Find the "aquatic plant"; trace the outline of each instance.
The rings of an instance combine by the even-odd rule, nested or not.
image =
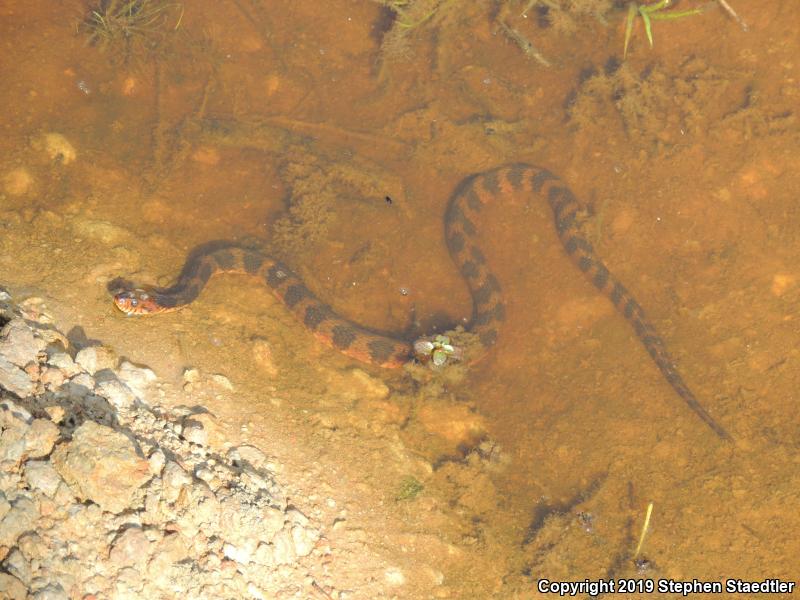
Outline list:
[[[674,20],[702,13],[702,8],[696,8],[678,11],[672,10],[668,10],[671,5],[671,0],[660,0],[652,4],[638,4],[635,2],[630,2],[628,6],[623,53],[623,57],[626,57],[629,44],[632,35],[633,25],[638,13],[644,24],[646,33],[650,47],[653,48],[652,21],[657,20]]]
[[[168,32],[178,30],[183,17],[183,4],[161,0],[100,0],[99,4],[89,12],[79,25],[79,29],[86,33],[89,44],[122,53],[127,59],[132,52],[135,44],[141,44],[147,49],[154,49]]]

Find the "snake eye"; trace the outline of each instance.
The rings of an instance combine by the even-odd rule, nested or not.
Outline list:
[[[138,304],[138,300],[135,298],[131,298],[130,302],[133,307],[137,306]]]

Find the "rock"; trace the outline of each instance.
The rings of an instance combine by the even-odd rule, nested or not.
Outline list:
[[[177,497],[177,494],[183,486],[191,484],[193,480],[191,475],[189,474],[174,461],[167,461],[163,471],[162,480],[165,490],[172,490]]]
[[[48,353],[47,364],[51,365],[59,369],[68,377],[72,377],[80,373],[80,369],[76,364],[72,358],[67,352],[60,350],[54,350]]]
[[[160,475],[165,464],[166,460],[164,452],[159,449],[157,449],[152,452],[148,458],[148,464],[150,471],[153,475]]]
[[[60,584],[56,583],[51,583],[36,591],[32,596],[32,600],[69,600],[69,597]]]
[[[81,500],[91,500],[108,512],[119,513],[129,508],[132,504],[139,488],[151,478],[148,462],[139,456],[133,444],[127,436],[108,427],[88,421],[74,431],[72,441],[61,445],[53,452],[52,461],[57,471]]]
[[[13,502],[11,508],[0,523],[0,546],[10,547],[14,545],[18,537],[25,532],[33,528],[39,515],[35,502],[26,496],[19,496]]]
[[[96,382],[96,389],[97,393],[105,398],[116,408],[121,410],[132,408],[138,398],[128,386],[116,379],[109,379]]]
[[[138,367],[127,361],[123,361],[118,368],[117,373],[118,377],[122,381],[139,397],[143,397],[146,390],[152,382],[156,381],[157,377],[151,369],[144,367]]]
[[[30,326],[22,318],[14,318],[5,325],[0,332],[0,356],[19,367],[25,367],[28,363],[37,361],[38,354],[45,349],[46,343],[35,336]]]
[[[232,460],[239,462],[245,461],[255,468],[258,469],[264,468],[268,460],[266,454],[256,447],[248,445],[243,445],[229,449],[228,456]]]
[[[129,527],[116,537],[112,544],[110,555],[111,560],[116,564],[134,567],[143,568],[149,558],[151,542],[147,538],[141,528],[137,527]]]
[[[14,576],[27,586],[30,586],[31,575],[31,571],[29,563],[23,555],[18,549],[13,548],[3,562],[3,566],[5,570]]]
[[[93,375],[98,371],[104,369],[112,369],[116,366],[117,358],[114,352],[110,349],[104,346],[89,346],[80,350],[75,357],[75,362],[82,367],[89,373]]]
[[[61,423],[66,415],[64,408],[58,405],[53,405],[51,406],[45,407],[45,411],[54,423]]]
[[[284,564],[290,564],[294,562],[296,558],[294,543],[291,534],[287,531],[281,530],[272,538],[273,554],[274,562],[279,565]]]
[[[29,428],[25,436],[25,455],[29,458],[38,458],[48,455],[52,450],[55,443],[60,435],[58,427],[51,421],[47,419],[34,419],[31,423]]]
[[[184,421],[182,436],[186,441],[199,446],[208,446],[208,433],[205,429],[202,424],[192,419]]]
[[[35,390],[35,384],[26,372],[0,355],[0,386],[10,392],[22,398],[32,395]]]
[[[55,494],[59,485],[62,480],[56,471],[48,461],[29,461],[25,463],[25,477],[28,484],[32,489],[38,490],[48,497],[52,498]]]
[[[219,388],[224,390],[233,391],[234,387],[230,380],[225,376],[221,374],[212,374],[209,378],[211,382]]]
[[[0,571],[0,593],[2,598],[7,598],[10,600],[23,600],[27,598],[27,592],[26,588],[22,582],[14,576]]]

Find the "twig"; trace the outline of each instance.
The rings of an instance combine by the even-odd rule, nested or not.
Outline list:
[[[743,31],[748,32],[748,26],[746,23],[735,11],[728,3],[726,0],[716,0],[724,10],[740,25]]]

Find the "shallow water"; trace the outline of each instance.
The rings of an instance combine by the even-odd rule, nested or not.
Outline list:
[[[362,469],[365,485],[386,498],[405,528],[438,541],[413,553],[442,571],[451,597],[536,597],[536,581],[623,576],[706,580],[796,578],[798,465],[797,235],[799,52],[796,10],[790,2],[734,2],[749,27],[746,33],[716,8],[696,17],[655,23],[652,51],[638,23],[628,58],[621,64],[624,13],[611,12],[606,26],[591,17],[579,18],[572,33],[541,27],[513,10],[495,17],[477,3],[450,2],[391,45],[392,16],[374,2],[193,3],[169,18],[157,49],[116,43],[92,47],[75,27],[86,7],[72,2],[73,15],[54,14],[49,3],[2,4],[4,134],[0,140],[0,173],[3,183],[0,282],[15,291],[44,297],[64,321],[88,323],[87,332],[166,377],[178,378],[187,365],[225,374],[237,386],[236,404],[216,408],[256,432],[274,420],[333,434],[324,447],[346,469]],[[190,309],[144,321],[123,318],[113,310],[104,284],[117,276],[167,285],[192,247],[209,239],[255,240],[292,265],[319,297],[356,322],[381,329],[403,330],[414,315],[423,328],[456,324],[471,313],[470,297],[443,244],[442,217],[448,196],[464,176],[518,160],[543,166],[560,175],[587,207],[585,227],[599,254],[649,314],[698,398],[736,441],[724,444],[676,397],[624,319],[565,256],[542,199],[494,205],[482,213],[481,245],[505,295],[508,316],[492,354],[452,380],[410,384],[410,375],[370,369],[367,385],[351,361],[319,345],[257,281],[227,275],[214,280]],[[550,68],[528,57],[497,27],[501,17],[537,43]],[[72,163],[48,154],[43,134],[59,131],[77,150]],[[396,503],[397,490],[408,475],[424,484],[423,493]],[[652,523],[635,566],[634,554],[648,502],[654,503]],[[368,392],[382,380],[390,387],[388,400]]]

